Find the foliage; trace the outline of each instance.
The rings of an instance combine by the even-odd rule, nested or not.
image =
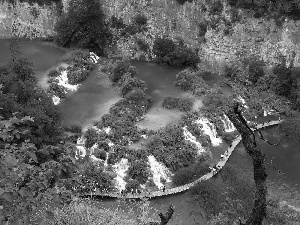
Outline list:
[[[170,97],[166,97],[163,101],[162,105],[164,108],[171,109],[177,108],[181,111],[190,111],[192,109],[193,105],[193,103],[192,99],[188,98],[180,98]]]
[[[16,117],[5,120],[1,117],[0,126],[0,135],[1,139],[0,164],[1,168],[0,181],[0,222],[3,223],[8,217],[10,225],[21,221],[25,224],[30,224],[31,216],[35,213],[37,209],[43,209],[45,204],[49,206],[49,210],[45,212],[49,220],[53,218],[52,209],[60,206],[65,202],[70,200],[70,192],[60,190],[62,183],[58,187],[56,182],[60,179],[70,178],[74,172],[76,167],[74,155],[74,146],[70,145],[61,146],[49,146],[39,149],[29,141],[18,143],[22,134],[28,132],[30,126],[26,126],[26,121],[30,121],[33,119],[27,116],[20,119]],[[18,128],[20,124],[24,124],[23,130]],[[39,218],[39,223],[43,222],[43,218]]]
[[[72,85],[75,85],[80,83],[86,79],[88,77],[89,73],[90,72],[85,69],[81,68],[78,68],[72,67],[67,70],[68,83]]]
[[[62,15],[57,23],[56,22],[55,31],[57,32],[57,36],[55,38],[56,43],[64,47],[77,46],[75,47],[87,48],[97,54],[102,55],[105,53],[105,49],[108,43],[109,38],[109,34],[105,24],[105,16],[100,2],[96,0],[87,1],[79,0],[71,0],[69,4],[68,12]]]
[[[291,140],[295,142],[300,142],[299,135],[300,129],[299,131],[300,125],[300,120],[299,116],[296,117],[291,117],[286,119],[280,124],[279,124],[278,128],[278,132],[284,137],[286,137]]]
[[[147,52],[149,48],[149,44],[147,44],[144,40],[139,38],[139,39],[136,40],[136,42],[140,50],[144,52]]]
[[[97,137],[97,131],[95,129],[91,128],[89,128],[84,134],[84,138],[86,139],[85,143],[85,147],[88,148],[90,148],[96,143],[98,135]]]
[[[140,186],[139,181],[132,179],[127,182],[125,187],[126,191],[126,192],[131,193],[136,193],[138,189],[139,190],[140,190]]]
[[[125,26],[123,19],[121,17],[119,18],[114,15],[113,14],[110,18],[110,26],[111,28],[120,29],[124,28]]]
[[[50,77],[56,77],[60,75],[60,71],[57,71],[59,70],[55,68],[51,68],[47,73],[47,76]]]
[[[134,89],[138,88],[139,89],[145,91],[146,87],[145,82],[135,77],[131,78],[129,78],[125,80],[122,84],[121,89],[120,87],[121,91],[121,95],[124,96],[128,93]]]
[[[131,218],[126,214],[119,209],[109,210],[100,208],[95,201],[88,200],[84,199],[81,199],[72,201],[69,205],[65,205],[62,209],[58,209],[54,211],[54,224],[61,225],[63,224],[68,225],[79,225],[77,224],[86,225],[96,224],[99,225],[136,225],[140,224],[135,219]]]
[[[106,160],[107,154],[106,156],[106,151],[105,151],[102,149],[97,148],[95,149],[94,150],[93,155],[97,158],[104,160]]]
[[[197,148],[192,143],[186,142],[181,127],[177,125],[169,125],[164,128],[158,131],[156,135],[152,136],[146,144],[146,148],[148,149],[149,154],[153,155],[157,160],[167,166],[171,171],[175,171],[182,167],[192,165],[197,159]]]
[[[53,94],[57,96],[61,99],[65,98],[66,96],[67,91],[66,88],[58,84],[58,82],[53,82],[52,80],[48,81],[50,82],[47,92],[48,90],[48,93]]]
[[[30,124],[30,128],[29,132],[21,137],[21,141],[28,139],[39,147],[42,143],[53,144],[60,139],[61,129],[61,117],[57,108],[53,104],[52,100],[37,84],[37,79],[35,78],[32,66],[26,59],[18,59],[0,68],[0,82],[2,86],[0,94],[0,114],[6,119],[12,117],[15,112],[19,112],[15,115],[19,118],[26,116],[30,116],[34,118],[34,121],[27,121],[28,125]]]
[[[175,172],[173,177],[172,178],[173,184],[176,186],[181,186],[192,182],[198,179],[202,176],[206,174],[210,171],[206,162],[200,162],[190,165],[191,166],[181,168]]]
[[[148,166],[147,161],[141,160],[137,160],[132,162],[131,163],[128,169],[128,176],[133,179],[138,181],[140,184],[144,184],[147,181],[150,174]]]
[[[175,43],[170,39],[166,38],[156,38],[154,42],[152,51],[155,56],[156,54],[156,57],[162,58],[166,56],[170,53],[174,51],[176,47]]]
[[[117,61],[113,66],[112,70],[109,74],[109,78],[112,83],[116,83],[126,74],[129,69],[130,64],[129,63],[128,61]]]
[[[198,57],[196,52],[189,48],[184,46],[177,46],[175,49],[164,57],[163,56],[162,62],[167,64],[168,65],[176,67],[185,67],[187,66],[196,67],[196,66],[200,61],[199,57]]]
[[[202,78],[201,76],[202,72],[200,71],[194,71],[190,69],[185,69],[177,74],[176,77],[175,85],[179,86],[183,91],[192,91],[193,93],[194,94],[200,96],[207,93],[208,89],[210,89],[208,85],[206,83]]]
[[[139,27],[142,27],[147,25],[147,18],[146,16],[141,14],[136,14],[138,15],[134,16],[133,20],[135,24]]]

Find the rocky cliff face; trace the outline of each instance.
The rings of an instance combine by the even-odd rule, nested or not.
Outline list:
[[[300,21],[290,21],[286,20],[283,24],[282,28],[279,28],[273,20],[266,21],[262,19],[248,18],[243,21],[243,22],[236,24],[233,28],[232,34],[226,36],[220,32],[213,31],[211,30],[206,33],[206,43],[202,45],[201,51],[199,52],[201,59],[214,59],[221,62],[225,62],[228,64],[235,62],[241,57],[245,57],[256,56],[264,60],[269,66],[281,62],[283,55],[286,59],[286,66],[290,66],[292,62],[296,66],[300,66]]]

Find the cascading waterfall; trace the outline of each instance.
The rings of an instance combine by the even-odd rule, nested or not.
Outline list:
[[[218,137],[217,138],[217,133],[214,125],[209,122],[207,118],[203,118],[203,117],[195,121],[195,123],[203,125],[202,126],[202,130],[203,130],[205,134],[209,136],[212,144],[214,146],[218,146],[222,143],[222,139]]]
[[[197,149],[198,149],[197,153],[199,154],[197,155],[200,155],[205,152],[206,152],[205,148],[197,141],[195,136],[191,135],[193,134],[188,131],[186,126],[184,127],[183,128],[183,132],[185,139],[186,140],[196,145]]]
[[[115,182],[115,186],[119,191],[124,190],[125,190],[126,182],[124,179],[127,173],[126,173],[129,167],[128,160],[129,159],[122,158],[121,161],[112,166],[114,168],[114,172],[118,175],[114,178]]]
[[[165,166],[161,163],[157,161],[153,155],[149,155],[148,158],[148,160],[153,177],[153,181],[158,188],[161,189],[162,189],[164,185],[162,184],[161,179],[162,178],[163,178],[167,181],[165,182],[171,182],[170,176],[171,178],[172,174],[166,166]]]
[[[226,132],[232,132],[236,130],[233,124],[225,114],[224,115],[221,119],[224,125],[225,131]]]

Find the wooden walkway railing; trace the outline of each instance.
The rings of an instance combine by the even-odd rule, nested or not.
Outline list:
[[[197,183],[203,181],[203,180],[207,180],[217,174],[222,168],[226,163],[234,149],[238,145],[241,140],[241,135],[240,135],[235,138],[230,146],[224,154],[220,161],[216,164],[216,169],[204,175],[200,178],[193,182],[178,187],[167,189],[164,191],[159,190],[159,191],[136,193],[132,194],[132,193],[121,194],[120,192],[98,192],[100,191],[88,194],[90,193],[85,194],[87,197],[87,195],[98,196],[106,196],[116,198],[127,198],[134,199],[151,198],[169,195],[178,193],[186,191]],[[262,124],[258,124],[255,129],[260,129],[266,127],[274,125],[277,125],[282,122],[281,120],[278,120],[274,121],[266,122]]]

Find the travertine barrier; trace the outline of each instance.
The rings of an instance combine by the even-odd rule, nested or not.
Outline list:
[[[174,194],[186,191],[197,183],[203,181],[203,180],[207,180],[217,174],[222,168],[225,165],[231,154],[235,148],[239,143],[242,139],[240,134],[233,141],[230,146],[224,154],[220,161],[216,164],[216,169],[215,169],[208,173],[204,175],[200,178],[195,181],[185,185],[173,188],[167,189],[164,191],[159,190],[159,191],[136,193],[131,194],[133,193],[122,194],[119,192],[97,192],[88,194],[88,193],[85,195],[100,196],[107,196],[117,198],[126,198],[135,199],[150,198],[157,197]],[[282,122],[281,120],[278,120],[274,121],[266,122],[262,124],[258,124],[255,129],[260,129],[266,127],[274,125],[277,125]]]

